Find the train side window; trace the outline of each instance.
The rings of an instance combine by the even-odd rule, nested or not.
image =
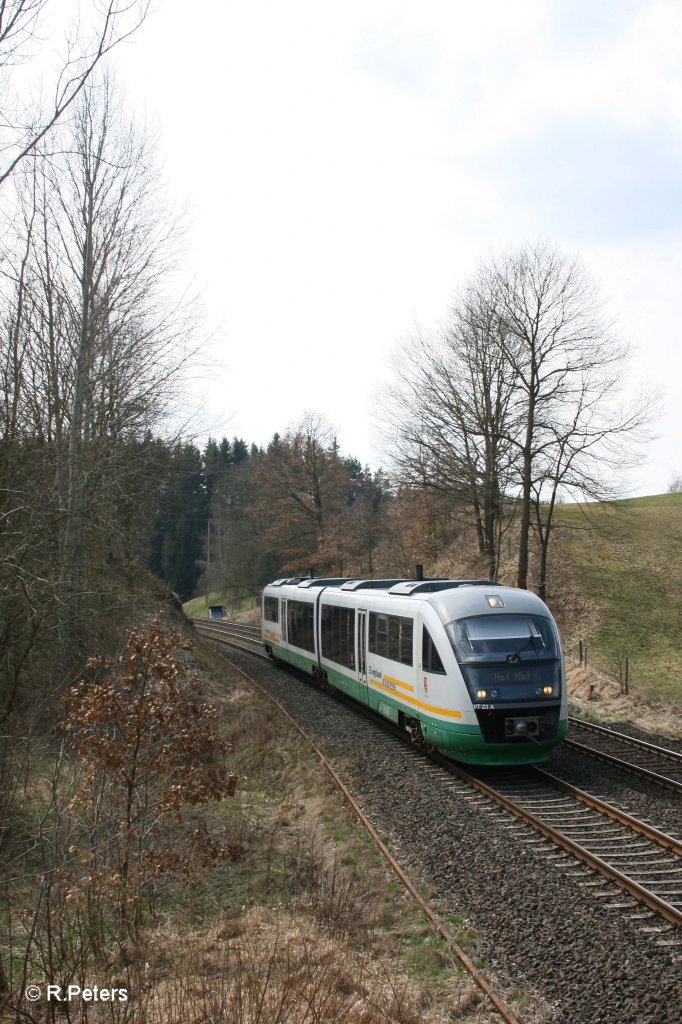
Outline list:
[[[405,617],[370,612],[369,619],[369,648],[370,652],[406,665],[413,665],[413,620]]]
[[[327,658],[340,664],[353,669],[355,658],[355,609],[331,605],[322,605],[321,636],[322,655]]]
[[[289,600],[287,607],[287,632],[289,644],[311,652],[315,653],[314,630],[314,607],[312,603]]]
[[[445,670],[441,658],[429,632],[426,626],[423,626],[422,645],[422,665],[424,670],[429,672],[436,673],[445,674]]]
[[[388,623],[388,657],[392,660],[401,661],[401,621],[399,617],[395,616],[389,616]]]
[[[396,660],[398,660],[403,664],[412,666],[413,662],[413,621],[404,617],[400,617],[400,636],[398,654]]]
[[[369,635],[369,650],[372,652],[384,657],[388,657],[388,616],[385,614],[381,614],[370,612]]]

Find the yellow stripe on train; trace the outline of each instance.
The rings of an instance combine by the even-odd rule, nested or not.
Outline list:
[[[387,686],[383,683],[370,678],[369,683],[374,687],[380,689],[399,698],[400,700],[430,712],[444,717],[457,718],[462,718],[462,711],[441,708],[425,703],[407,695],[399,692],[394,688]]]
[[[395,686],[400,687],[414,693],[414,686],[411,685],[384,674],[383,679],[384,683],[392,684]]]

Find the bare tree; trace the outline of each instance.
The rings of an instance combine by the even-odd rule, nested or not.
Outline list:
[[[4,722],[14,711],[22,677],[31,653],[43,640],[50,609],[54,607],[54,593],[50,571],[54,518],[45,452],[28,427],[31,415],[32,353],[27,325],[35,319],[31,289],[32,280],[31,253],[36,214],[33,209],[26,218],[24,235],[16,249],[14,262],[7,260],[1,265],[0,294],[0,652],[0,722]]]
[[[597,290],[578,259],[565,256],[559,249],[543,241],[497,255],[481,265],[462,291],[437,339],[410,338],[407,357],[398,368],[399,384],[392,394],[392,408],[399,404],[403,414],[398,423],[394,457],[403,480],[421,481],[424,487],[457,492],[473,511],[481,551],[488,552],[491,576],[496,574],[500,538],[516,505],[519,513],[517,586],[528,586],[530,530],[536,528],[540,545],[539,592],[545,597],[548,550],[559,489],[575,498],[603,500],[617,495],[616,474],[638,458],[638,446],[656,409],[655,396],[644,393],[628,405],[618,403],[628,351],[605,318]]]
[[[127,121],[111,81],[92,77],[81,91],[70,118],[60,126],[60,143],[51,154],[37,148],[14,180],[19,199],[14,256],[8,250],[0,279],[0,369],[5,397],[0,409],[0,455],[5,473],[0,494],[0,549],[7,568],[0,623],[9,630],[7,650],[16,652],[6,669],[9,708],[31,639],[27,626],[51,609],[52,627],[60,632],[67,662],[83,643],[83,612],[94,623],[105,565],[121,564],[131,519],[128,495],[139,492],[157,448],[142,440],[166,426],[196,332],[195,308],[185,295],[172,297],[172,279],[178,269],[181,235],[177,217],[169,213],[154,164],[153,140]]]
[[[348,471],[340,455],[333,428],[324,417],[308,411],[302,421],[271,445],[257,467],[255,484],[259,499],[269,510],[268,532],[271,544],[280,549],[290,569],[315,562],[319,550],[321,556],[338,532],[335,521],[343,504],[344,493],[349,487]]]
[[[547,577],[549,545],[555,521],[554,516],[560,493],[577,501],[610,501],[624,495],[623,474],[638,463],[641,444],[648,436],[648,427],[656,412],[657,400],[655,395],[645,392],[626,406],[615,404],[622,387],[622,366],[619,362],[612,366],[594,367],[593,372],[586,375],[572,405],[560,412],[547,432],[544,445],[536,460],[531,493],[532,520],[539,544],[537,580],[538,594],[543,600],[547,600]]]
[[[42,90],[51,94],[51,101],[40,109],[31,109],[19,96],[12,83],[18,67],[35,61],[48,18],[56,6],[51,0],[3,0],[0,4],[0,90],[3,96],[3,115],[0,136],[0,185],[8,179],[19,165],[47,136],[80,93],[101,61],[121,41],[130,37],[141,25],[149,10],[151,0],[102,0],[92,5],[93,17],[90,25],[75,24],[66,32],[65,53],[50,84]]]
[[[479,551],[486,556],[490,577],[497,579],[500,539],[513,508],[505,498],[510,472],[510,420],[513,391],[498,334],[500,327],[493,302],[481,283],[473,282],[462,291],[436,336],[413,335],[407,340],[398,364],[398,385],[392,390],[390,408],[402,408],[406,414],[391,422],[393,461],[401,481],[422,486],[431,491],[450,496],[466,513],[470,510],[478,540]]]
[[[59,242],[60,280],[52,301],[63,311],[65,356],[68,372],[68,407],[64,457],[64,514],[60,562],[62,582],[78,594],[79,578],[85,567],[88,531],[112,527],[109,512],[113,488],[119,488],[130,467],[127,440],[138,438],[164,420],[179,373],[187,359],[192,326],[187,307],[165,295],[165,280],[173,273],[181,237],[178,221],[163,208],[153,158],[153,141],[127,122],[110,79],[89,82],[78,99],[65,156],[48,164],[50,214]],[[48,241],[43,266],[49,262]]]
[[[582,496],[600,499],[614,497],[613,487],[607,483],[612,467],[636,458],[635,447],[654,411],[652,395],[644,395],[628,408],[615,407],[630,350],[614,333],[612,323],[605,318],[599,292],[579,259],[562,254],[559,248],[542,240],[493,258],[482,270],[495,297],[501,347],[514,390],[512,423],[518,428],[507,437],[516,452],[519,487],[520,521],[517,586],[525,588],[528,582],[529,542],[533,508],[540,512],[546,494],[549,502],[541,532],[542,561],[540,586],[544,596],[547,549],[558,486]]]

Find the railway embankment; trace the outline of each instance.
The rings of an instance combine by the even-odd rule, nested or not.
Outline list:
[[[569,703],[573,713],[592,721],[612,724],[619,723],[622,729],[631,730],[645,739],[648,735],[665,737],[667,744],[682,745],[682,691],[677,701],[660,699],[645,690],[634,687],[627,694],[617,679],[591,666],[586,667],[569,658],[567,664]]]

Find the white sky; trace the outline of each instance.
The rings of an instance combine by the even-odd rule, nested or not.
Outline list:
[[[305,409],[323,413],[337,426],[341,449],[378,469],[376,387],[389,376],[392,349],[417,321],[428,327],[444,315],[453,291],[493,249],[543,236],[580,255],[600,285],[621,332],[638,350],[628,377],[663,388],[664,410],[648,466],[638,473],[634,494],[666,491],[673,469],[682,472],[680,304],[682,195],[682,4],[677,0],[411,0],[344,0],[223,0],[158,0],[157,9],[133,41],[116,52],[116,73],[127,94],[159,124],[168,180],[175,200],[188,203],[191,223],[188,256],[211,323],[220,329],[211,346],[218,366],[201,385],[208,427],[214,436],[237,434],[261,445],[300,419]]]

